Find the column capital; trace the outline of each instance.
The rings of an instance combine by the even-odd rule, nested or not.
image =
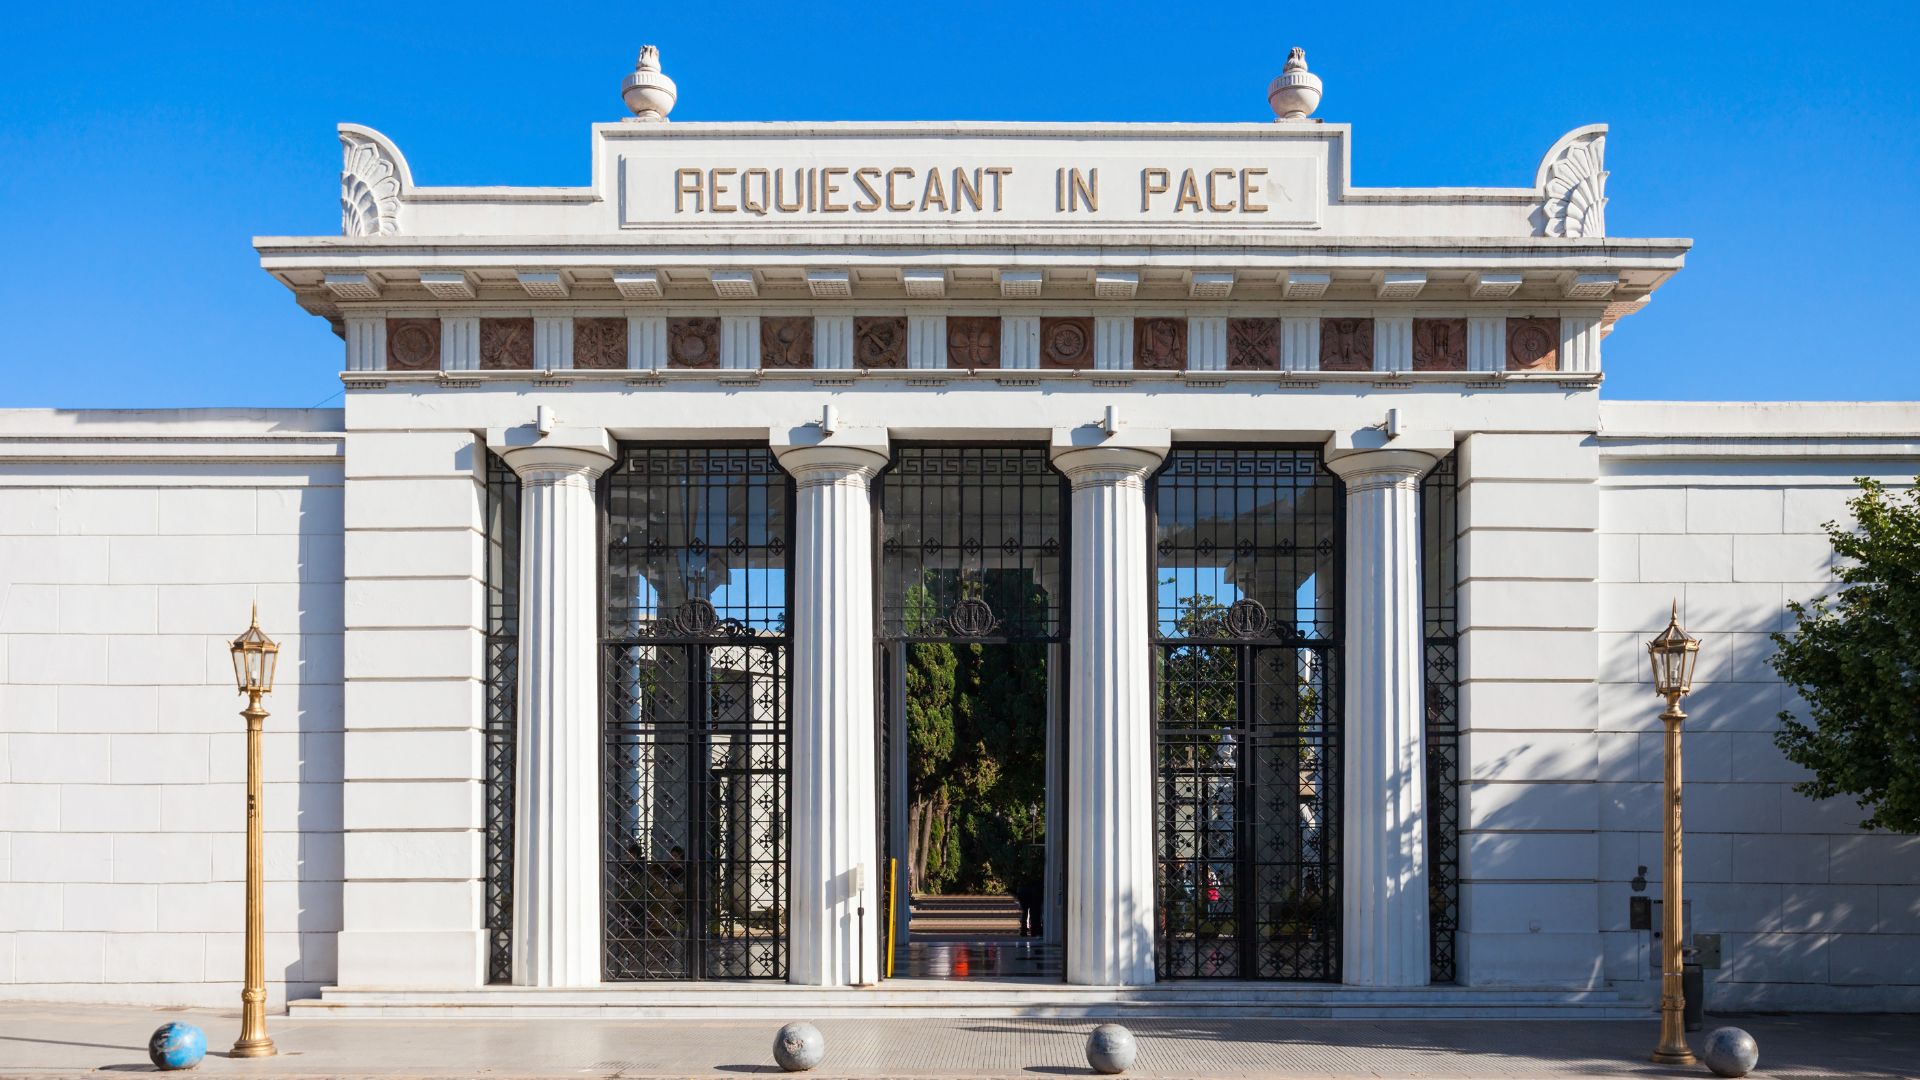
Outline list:
[[[1090,485],[1141,483],[1161,464],[1171,447],[1170,433],[1167,429],[1125,428],[1109,433],[1096,426],[1067,429],[1054,429],[1050,441],[1050,455],[1053,466],[1067,476],[1072,486],[1078,488]]]
[[[1390,435],[1384,430],[1369,428],[1349,433],[1337,433],[1325,444],[1324,459],[1327,466],[1352,489],[1416,482],[1453,450],[1453,433],[1449,430],[1407,430]]]
[[[854,483],[864,485],[889,462],[889,433],[883,428],[853,428],[824,432],[815,423],[784,431],[776,430],[769,432],[770,446],[780,464],[801,487],[823,484]]]
[[[531,424],[513,428],[488,429],[487,443],[527,483],[552,482],[577,474],[590,481],[597,479],[617,459],[614,445],[607,431],[600,428],[554,428],[542,436]]]

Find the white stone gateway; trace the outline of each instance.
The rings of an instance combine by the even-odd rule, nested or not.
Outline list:
[[[584,187],[421,188],[390,139],[342,124],[342,236],[258,238],[262,267],[343,337],[343,410],[0,414],[0,986],[15,997],[226,1003],[239,968],[242,739],[221,650],[253,601],[286,656],[267,728],[270,989],[302,1015],[383,1015],[448,1008],[710,1017],[688,983],[802,984],[777,999],[815,1015],[1007,985],[1026,993],[966,1000],[977,1010],[1206,1010],[1226,985],[1246,1007],[1382,1014],[1645,1016],[1658,953],[1637,899],[1659,895],[1657,712],[1641,650],[1673,604],[1706,646],[1689,712],[1688,893],[1712,1008],[1920,1008],[1920,839],[1857,831],[1850,806],[1806,802],[1770,734],[1792,697],[1764,664],[1787,603],[1834,587],[1825,537],[1858,474],[1906,484],[1920,468],[1920,409],[1910,404],[1669,404],[1602,401],[1602,340],[1682,267],[1689,242],[1607,235],[1603,125],[1576,128],[1547,150],[1527,188],[1379,189],[1350,183],[1351,130],[1313,117],[1323,89],[1297,49],[1268,91],[1276,120],[1235,124],[667,123],[678,92],[649,46],[622,88],[632,119],[593,125]],[[1046,778],[1023,812],[1045,824],[1015,882],[1039,935],[972,946],[931,940],[908,919],[933,817],[910,779],[907,689],[922,645],[1027,660],[1021,733]]]

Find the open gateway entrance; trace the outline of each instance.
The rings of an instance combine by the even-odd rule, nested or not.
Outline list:
[[[1065,637],[1065,481],[1049,464],[1044,446],[899,446],[878,482],[881,800],[880,865],[888,912],[876,921],[890,978],[1062,980],[1064,972],[1061,917],[1065,902],[1063,792],[1061,671]]]

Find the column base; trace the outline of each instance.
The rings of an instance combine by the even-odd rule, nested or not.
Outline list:
[[[277,1049],[271,1037],[262,1037],[254,1039],[242,1039],[234,1044],[228,1056],[235,1058],[253,1058],[273,1056],[277,1055]]]

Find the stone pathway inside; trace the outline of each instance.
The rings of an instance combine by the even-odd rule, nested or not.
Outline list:
[[[213,1051],[192,1077],[689,1077],[778,1074],[769,1052],[775,1024],[735,1022],[555,1020],[269,1020],[280,1057],[240,1061],[222,1055],[238,1031],[237,1011],[0,1003],[0,1076],[25,1078],[151,1072],[144,1047],[153,1029],[171,1019],[203,1027]],[[1146,1078],[1712,1076],[1704,1066],[1672,1070],[1647,1063],[1657,1024],[1647,1021],[1131,1020],[1141,1053],[1129,1076]],[[1090,1076],[1081,1047],[1096,1021],[908,1018],[821,1021],[828,1048],[825,1064],[809,1078],[1023,1078]],[[1920,1068],[1920,1016],[1709,1016],[1707,1028],[1733,1024],[1750,1030],[1761,1047],[1759,1077],[1793,1080],[1851,1077],[1913,1077]],[[1691,1037],[1697,1052],[1705,1032]]]

